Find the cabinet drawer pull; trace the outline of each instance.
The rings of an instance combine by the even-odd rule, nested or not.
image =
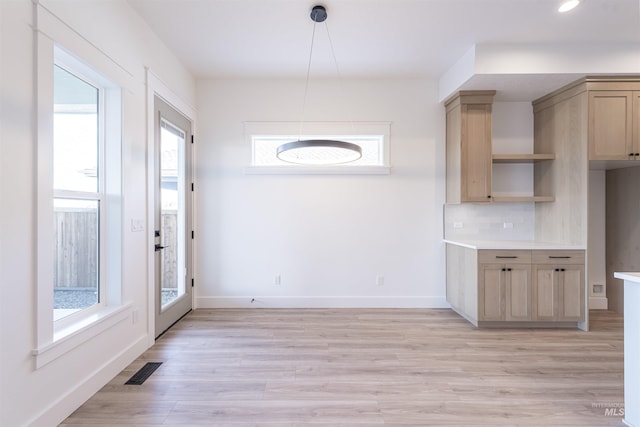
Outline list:
[[[516,259],[519,257],[515,256],[496,256],[497,259]]]
[[[569,259],[572,257],[570,256],[549,256],[550,259]]]

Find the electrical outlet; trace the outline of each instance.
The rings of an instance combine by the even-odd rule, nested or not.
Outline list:
[[[280,275],[276,275],[274,280],[274,284],[276,285],[280,285],[281,283],[281,277]]]
[[[503,228],[506,229],[513,229],[513,223],[509,222],[504,222],[503,224]]]
[[[458,229],[462,229],[463,227],[463,223],[461,222],[454,222],[453,224],[453,228]]]
[[[379,286],[383,286],[384,284],[384,276],[380,275],[379,274],[376,278],[376,285]]]

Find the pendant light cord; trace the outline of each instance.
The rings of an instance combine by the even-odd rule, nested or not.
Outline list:
[[[344,86],[342,76],[335,53],[327,22],[325,20],[325,26],[328,39],[338,79],[341,95],[342,93],[343,98],[345,93]],[[353,121],[352,111],[352,107],[348,105],[352,103],[347,103],[347,117],[351,127],[352,132],[355,134],[355,127]]]
[[[300,141],[302,135],[304,119],[305,119],[307,97],[309,85],[310,75],[310,70],[312,61],[312,57],[314,45],[316,26],[317,22],[314,21],[313,27],[311,44],[309,57],[306,77],[305,88],[303,99],[303,103],[301,116],[299,128],[298,139]]]

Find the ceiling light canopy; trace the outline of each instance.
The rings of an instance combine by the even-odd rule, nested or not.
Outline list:
[[[357,160],[362,157],[362,150],[360,146],[356,144],[344,141],[317,139],[301,140],[299,135],[298,141],[287,142],[281,145],[277,148],[277,157],[281,160],[291,163],[306,165],[333,165],[349,163]],[[316,24],[323,22],[327,19],[327,13],[325,7],[317,5],[312,8],[310,17],[314,23],[309,56],[303,104],[300,126],[300,136],[302,133],[309,81],[311,62],[315,37]],[[339,69],[329,34],[328,29],[325,24],[333,58],[338,75],[340,77]]]
[[[581,0],[569,0],[563,2],[558,9],[558,12],[564,13],[569,11],[573,9],[579,5],[580,1]]]

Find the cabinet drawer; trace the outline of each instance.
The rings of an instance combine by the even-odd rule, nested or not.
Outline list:
[[[585,262],[584,250],[534,250],[532,253],[532,258],[533,264],[584,264]]]
[[[478,263],[504,264],[531,264],[531,250],[478,250]]]

